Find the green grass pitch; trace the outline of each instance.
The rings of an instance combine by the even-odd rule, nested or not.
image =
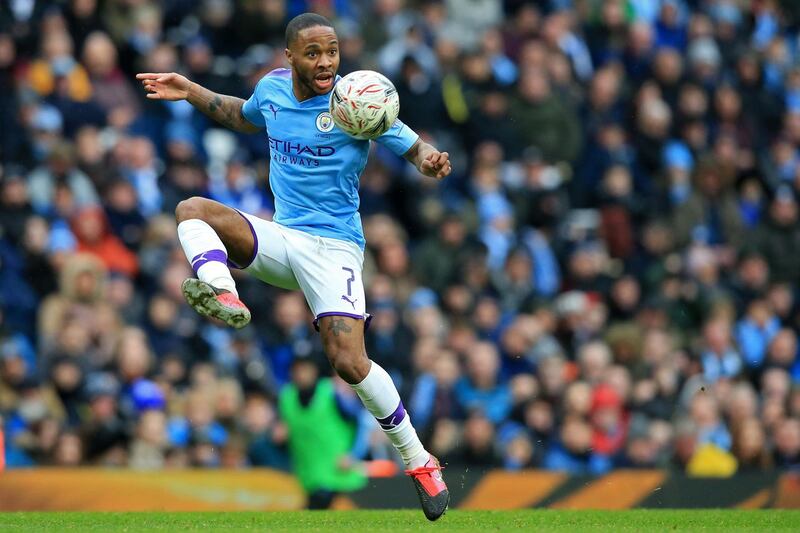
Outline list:
[[[800,511],[770,510],[751,511],[737,510],[662,510],[584,511],[529,510],[509,511],[451,511],[436,523],[427,523],[420,511],[372,511],[359,511],[187,513],[147,512],[119,513],[75,512],[0,513],[0,531],[101,531],[106,532],[167,531],[171,532],[206,531],[332,532],[415,531],[445,532],[482,531],[487,532],[520,531],[603,531],[800,531]]]

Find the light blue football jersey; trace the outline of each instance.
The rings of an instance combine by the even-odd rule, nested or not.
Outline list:
[[[353,139],[336,127],[329,112],[330,93],[299,102],[292,92],[291,69],[276,69],[259,80],[252,96],[245,102],[242,112],[245,118],[256,126],[266,127],[270,153],[270,185],[275,198],[274,222],[315,235],[354,242],[363,249],[365,244],[360,216],[358,210],[360,201],[358,192],[360,176],[366,165],[369,151],[369,141]],[[406,153],[418,139],[418,135],[398,119],[387,132],[376,140],[398,155]]]

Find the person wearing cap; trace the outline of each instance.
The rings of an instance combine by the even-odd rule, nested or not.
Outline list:
[[[126,428],[118,413],[118,398],[120,391],[120,385],[114,374],[103,372],[94,372],[87,375],[84,385],[84,393],[88,406],[87,418],[81,428],[81,433],[84,444],[84,452],[86,459],[89,463],[105,463],[108,458],[121,455],[125,456],[128,436]]]

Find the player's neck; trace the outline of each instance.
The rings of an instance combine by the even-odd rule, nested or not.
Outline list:
[[[298,102],[302,102],[317,96],[315,92],[301,83],[297,81],[296,77],[293,76],[292,80],[293,92],[295,97]]]

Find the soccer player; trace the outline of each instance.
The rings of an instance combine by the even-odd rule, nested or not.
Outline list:
[[[429,520],[437,520],[445,511],[450,500],[438,460],[424,449],[388,373],[365,354],[364,330],[368,321],[362,277],[364,239],[359,213],[358,184],[368,156],[369,142],[354,139],[335,128],[328,110],[329,94],[335,83],[339,60],[338,38],[332,24],[322,16],[305,12],[287,24],[285,54],[291,69],[276,69],[262,78],[248,100],[217,94],[175,73],[138,73],[150,100],[185,100],[216,121],[237,132],[256,133],[266,129],[270,152],[270,185],[276,199],[274,221],[268,221],[198,196],[180,202],[176,209],[179,240],[198,278],[186,279],[182,289],[189,304],[200,314],[215,317],[234,327],[244,327],[250,320],[250,312],[238,296],[229,267],[239,268],[276,287],[302,290],[314,316],[328,359],[338,374],[350,384],[399,452],[416,487],[423,511]],[[452,171],[447,152],[438,152],[399,120],[377,141],[415,165],[420,173],[440,180]]]

